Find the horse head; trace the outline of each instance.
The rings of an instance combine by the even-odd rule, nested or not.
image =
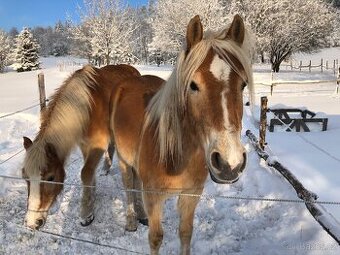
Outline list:
[[[252,84],[251,67],[249,59],[242,47],[245,39],[245,29],[243,21],[240,16],[236,15],[231,25],[217,34],[210,36],[203,37],[203,26],[198,16],[196,16],[188,23],[186,38],[186,48],[184,52],[182,71],[186,74],[182,80],[186,87],[185,92],[185,106],[187,109],[187,115],[193,125],[198,132],[204,148],[205,152],[206,161],[212,180],[218,183],[231,183],[237,181],[245,168],[247,158],[245,149],[241,142],[242,117],[243,113],[243,91],[247,84]],[[193,70],[188,76],[188,71]]]
[[[24,136],[24,147],[26,150],[26,154],[24,164],[22,171],[23,178],[27,180],[28,195],[27,204],[27,211],[25,223],[29,228],[38,229],[44,225],[49,211],[63,187],[64,177],[65,179],[64,163],[59,158],[56,150],[53,144],[49,143],[45,143],[43,147],[37,142],[33,142],[28,138]]]

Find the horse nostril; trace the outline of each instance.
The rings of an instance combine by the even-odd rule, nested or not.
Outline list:
[[[227,163],[225,162],[224,161],[222,157],[221,158],[221,154],[215,151],[211,155],[211,162],[214,168],[216,168],[216,169],[221,171],[226,167]]]
[[[41,227],[42,225],[43,227],[44,221],[43,219],[39,219],[36,221],[37,229]]]
[[[220,154],[217,152],[213,152],[211,156],[211,160],[213,167],[219,170],[221,170],[222,166],[222,160]]]

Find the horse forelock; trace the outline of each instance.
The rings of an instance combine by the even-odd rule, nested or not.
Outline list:
[[[225,62],[247,83],[252,103],[253,91],[253,82],[251,60],[248,35],[246,32],[245,42],[242,47],[230,40],[221,39],[222,32],[207,32],[203,40],[195,45],[187,55],[185,50],[181,51],[178,57],[176,65],[170,77],[164,85],[151,100],[147,108],[147,112],[145,128],[151,125],[156,126],[156,131],[155,135],[159,146],[159,161],[166,164],[170,163],[176,167],[182,162],[183,148],[182,117],[186,110],[187,92],[196,70],[200,67],[207,56],[210,49],[213,49],[215,53],[220,55]],[[226,52],[230,53],[239,61],[243,68],[243,72],[236,67],[228,57]],[[246,76],[243,75],[244,71]]]
[[[34,177],[35,178],[40,177],[41,175],[41,171],[46,165],[46,160],[45,145],[46,143],[42,141],[38,141],[40,142],[36,142],[27,150],[24,161],[24,166],[25,174],[30,178]]]

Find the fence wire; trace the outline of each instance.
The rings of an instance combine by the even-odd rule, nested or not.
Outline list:
[[[22,149],[17,152],[13,154],[6,159],[0,162],[0,166],[1,165],[7,162],[16,156],[20,154],[25,150],[23,149]]]
[[[270,202],[293,203],[311,203],[329,205],[340,205],[340,201],[326,201],[308,200],[296,199],[274,198],[259,197],[241,196],[233,196],[213,194],[195,194],[196,189],[178,189],[174,188],[154,189],[130,189],[108,186],[110,185],[100,185],[101,188],[106,188],[111,191],[114,189],[120,192],[143,193],[155,194],[160,195],[182,196],[193,197],[197,197],[209,200],[216,198],[228,200],[242,200],[253,201]],[[96,185],[84,185],[76,183],[67,183],[51,181],[41,180],[37,180],[15,176],[4,175],[0,175],[0,178],[13,180],[20,181],[27,181],[32,182],[45,183],[57,185],[69,186],[77,188],[96,188]]]
[[[40,106],[40,102],[39,104],[37,104],[21,109],[14,112],[13,112],[0,116],[0,119],[15,115],[22,112],[32,109],[38,106]]]
[[[38,232],[39,233],[46,236],[52,236],[56,237],[60,239],[65,239],[74,241],[102,247],[116,250],[135,254],[142,254],[144,255],[149,253],[140,252],[113,245],[102,243],[90,240],[78,238],[79,237],[70,236],[52,232],[51,231],[43,230],[33,230],[27,227],[5,220],[3,222],[10,225],[27,232],[34,233]]]

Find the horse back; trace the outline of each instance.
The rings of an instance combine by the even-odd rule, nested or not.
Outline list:
[[[112,129],[117,151],[121,158],[130,165],[134,165],[139,146],[140,138],[143,126],[146,107],[151,99],[160,88],[164,82],[164,80],[158,77],[150,75],[146,75],[144,76],[137,76],[131,77],[125,80],[118,86],[113,89],[111,96],[110,109],[111,107],[111,131]]]
[[[98,137],[101,133],[103,137],[101,140],[105,140],[109,135],[109,124],[110,116],[109,118],[110,110],[109,106],[110,102],[110,97],[112,90],[125,80],[131,77],[139,77],[140,75],[139,71],[133,67],[125,64],[119,65],[108,65],[104,67],[100,68],[90,67],[95,73],[94,77],[96,85],[91,88],[91,102],[92,102],[90,115],[91,121],[87,130],[87,135],[90,137]],[[83,71],[85,75],[87,69],[91,69],[88,67],[84,67]]]

